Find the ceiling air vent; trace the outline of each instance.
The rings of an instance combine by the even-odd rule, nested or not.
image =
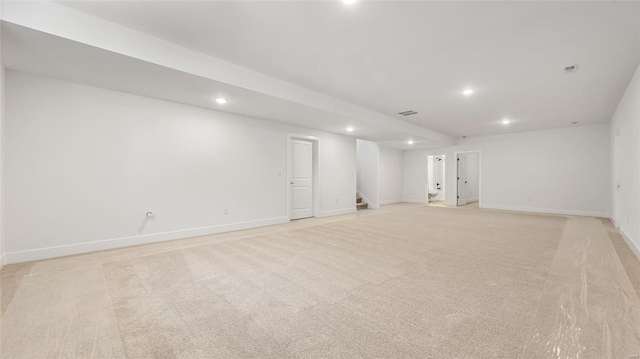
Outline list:
[[[564,71],[567,72],[573,72],[577,70],[578,69],[578,65],[576,64],[572,64],[574,65],[571,65],[564,67]]]
[[[412,110],[406,110],[408,111],[399,112],[398,114],[405,116],[408,116],[417,114],[418,113]]]

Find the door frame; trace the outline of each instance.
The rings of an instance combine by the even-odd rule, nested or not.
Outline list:
[[[458,207],[458,162],[459,154],[472,153],[478,153],[479,178],[478,185],[478,198],[479,208],[482,208],[482,150],[467,150],[463,151],[454,151],[454,161],[455,167],[454,165],[455,195],[455,206]]]
[[[612,164],[614,167],[612,172],[614,177],[613,182],[613,201],[614,201],[612,210],[613,212],[611,218],[615,228],[620,228],[620,224],[621,204],[621,199],[620,190],[621,186],[620,182],[621,174],[621,139],[620,128],[621,127],[617,126],[614,132],[613,145],[613,159]]]
[[[443,200],[446,204],[447,190],[447,177],[448,179],[447,173],[448,167],[446,162],[447,158],[447,152],[442,153],[430,153],[426,155],[426,159],[427,163],[430,156],[432,157],[439,156],[445,157],[443,158],[444,164],[443,183],[444,193],[444,198]],[[431,173],[428,170],[428,163],[427,165],[427,171],[426,185],[425,183],[426,188],[425,192],[428,204],[430,202],[428,198],[429,188],[429,181]]]
[[[304,141],[312,143],[312,184],[313,188],[312,195],[312,199],[313,203],[312,208],[313,213],[311,218],[317,217],[319,213],[319,193],[318,158],[319,138],[313,136],[289,133],[287,135],[287,169],[286,184],[287,188],[286,193],[287,193],[286,204],[287,212],[286,216],[288,221],[291,222],[292,192],[291,184],[293,169],[292,146],[292,140]]]

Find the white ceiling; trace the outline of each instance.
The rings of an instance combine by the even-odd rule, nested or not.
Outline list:
[[[59,2],[66,6],[323,93],[453,136],[473,136],[570,126],[574,120],[582,124],[607,122],[640,60],[640,2],[551,2],[438,2],[364,1],[348,6],[338,1],[267,2],[237,1],[161,1],[90,1]],[[463,97],[459,91],[470,86],[478,91],[471,97]],[[578,72],[564,74],[563,67],[570,64],[579,64]],[[416,110],[418,115],[403,118],[396,113],[405,110]],[[514,121],[507,127],[499,123],[506,116]]]
[[[325,111],[220,82],[204,78],[76,42],[9,23],[2,23],[2,63],[7,69],[41,75],[55,78],[154,98],[258,118],[276,121],[338,133],[353,135],[375,141],[386,141],[403,143],[410,137],[402,131],[388,127],[372,126],[367,123]],[[213,101],[217,97],[223,97],[231,100],[222,107]],[[345,130],[349,126],[355,128],[357,132],[349,133]]]

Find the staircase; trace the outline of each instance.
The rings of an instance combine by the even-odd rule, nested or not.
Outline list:
[[[368,208],[368,203],[366,203],[362,202],[362,197],[360,197],[356,195],[356,204],[357,210],[366,209]]]

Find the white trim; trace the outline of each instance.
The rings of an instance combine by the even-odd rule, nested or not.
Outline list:
[[[611,161],[611,165],[613,168],[611,172],[613,177],[612,184],[613,185],[611,198],[613,203],[611,210],[612,213],[610,218],[615,228],[620,228],[620,223],[616,224],[615,217],[619,217],[622,211],[621,204],[620,184],[621,170],[621,149],[620,126],[617,126],[613,136],[613,161]]]
[[[368,207],[366,208],[375,209],[379,209],[380,205],[372,202],[358,190],[356,188],[356,194],[361,197],[362,197],[364,201],[368,204]]]
[[[609,214],[605,212],[574,210],[557,209],[547,208],[524,207],[516,206],[492,205],[479,205],[480,208],[485,209],[490,209],[511,211],[550,214],[569,215],[582,216],[601,217],[608,218]]]
[[[0,257],[0,268],[1,270],[4,265],[5,265],[5,261],[6,257],[7,256],[3,255],[1,256]]]
[[[380,201],[380,205],[385,205],[398,203],[402,203],[404,201],[400,199],[396,199],[394,200]]]
[[[479,196],[477,200],[479,203],[479,207],[482,207],[482,150],[465,150],[463,151],[454,151],[454,178],[455,182],[454,191],[455,206],[458,206],[458,182],[457,178],[459,177],[458,170],[458,158],[459,154],[468,153],[478,153],[479,160],[478,167],[479,165],[478,182],[478,192]],[[465,202],[469,203],[470,201]]]
[[[342,209],[325,211],[321,212],[317,217],[326,217],[342,215],[350,214],[358,212],[356,207],[349,207],[351,208],[346,208]]]
[[[631,250],[635,255],[640,262],[640,247],[636,246],[635,244],[624,230],[625,229],[620,229],[620,234]]]
[[[400,202],[411,203],[428,204],[427,199],[420,199],[422,198],[416,199],[406,198]]]
[[[280,224],[289,222],[288,217],[274,217],[274,218],[212,226],[145,235],[118,238],[60,246],[6,253],[2,258],[7,264],[18,263],[84,253],[158,242],[180,239],[253,228]]]
[[[446,162],[447,158],[447,152],[442,153],[426,153],[427,169],[426,192],[425,194],[427,198],[426,203],[434,201],[446,201],[447,187],[447,181],[448,177],[447,172],[448,167]],[[430,183],[429,180],[432,174],[428,170],[428,163],[429,157],[435,157],[438,156],[443,156],[443,164],[444,168],[443,181],[441,192],[434,198],[442,197],[441,199],[437,199],[429,200],[429,187]]]
[[[318,137],[291,133],[287,133],[287,180],[286,184],[287,188],[287,217],[290,222],[291,220],[291,207],[292,195],[291,191],[292,163],[292,140],[301,140],[311,142],[312,146],[312,162],[313,180],[312,178],[313,186],[313,217],[318,217],[320,212],[320,185],[318,169],[319,169],[319,151],[320,141]]]

